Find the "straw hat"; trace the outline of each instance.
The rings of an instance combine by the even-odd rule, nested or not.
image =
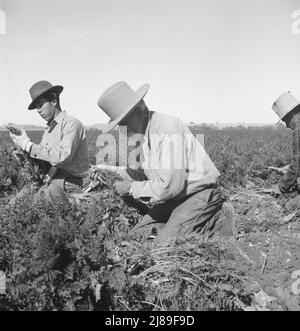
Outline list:
[[[275,124],[277,124],[287,115],[299,105],[300,105],[300,101],[297,100],[290,92],[286,92],[281,95],[274,103],[272,107],[275,113],[279,116],[280,120]]]
[[[149,84],[145,84],[136,91],[133,90],[126,82],[122,81],[115,84],[106,90],[101,96],[98,101],[98,105],[111,119],[103,131],[104,133],[108,132],[121,122],[122,120],[132,112],[140,101],[142,100],[149,90],[150,86]]]

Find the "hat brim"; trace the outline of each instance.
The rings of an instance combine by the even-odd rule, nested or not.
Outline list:
[[[63,91],[64,87],[62,86],[56,85],[58,86],[54,86],[47,90],[42,93],[35,98],[31,103],[28,108],[30,110],[36,109],[36,104],[39,99],[48,94],[53,93],[58,93],[58,96]]]
[[[145,84],[139,88],[136,92],[136,98],[128,108],[116,119],[112,121],[110,121],[102,131],[102,133],[107,133],[113,129],[116,126],[132,112],[140,101],[143,99],[148,92],[150,87],[150,84]]]
[[[278,125],[283,119],[300,105],[300,102],[295,106],[287,113],[279,119],[279,121],[274,125]]]

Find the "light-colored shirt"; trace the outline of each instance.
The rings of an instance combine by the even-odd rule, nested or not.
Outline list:
[[[86,134],[83,124],[79,120],[67,115],[65,111],[61,111],[48,126],[44,133],[40,144],[33,144],[31,148],[30,155],[33,158],[48,161],[51,165],[64,170],[74,176],[80,177],[84,177],[90,165],[89,158]]]
[[[142,145],[143,155],[142,167],[144,170],[148,180],[144,181],[133,181],[131,188],[131,194],[136,198],[150,198],[160,202],[166,201],[172,199],[177,200],[194,193],[202,191],[211,186],[217,184],[220,173],[206,152],[201,142],[195,137],[187,126],[182,121],[175,117],[156,113],[154,113],[146,129],[144,140]]]

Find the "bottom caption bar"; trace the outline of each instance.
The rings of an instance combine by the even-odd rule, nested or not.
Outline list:
[[[184,327],[195,328],[200,325],[198,320],[197,322],[197,316],[199,316],[199,313],[194,313],[178,312],[179,313],[160,312],[101,312],[101,317],[102,325],[107,328],[112,327],[116,328],[123,327],[127,327],[135,329],[138,328],[149,328],[172,327]]]

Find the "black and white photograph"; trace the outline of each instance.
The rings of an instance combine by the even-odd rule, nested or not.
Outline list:
[[[300,311],[300,0],[0,0],[0,311],[101,311],[100,327],[160,328],[171,327],[200,328],[202,318],[199,311]]]

